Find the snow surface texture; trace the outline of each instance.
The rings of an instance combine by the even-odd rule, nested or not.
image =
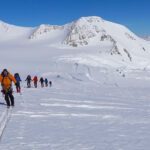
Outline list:
[[[16,102],[16,106],[12,109],[11,118],[6,126],[0,145],[0,149],[5,150],[61,150],[129,150],[149,150],[150,143],[149,142],[150,138],[149,134],[150,126],[150,103],[148,99],[150,96],[149,90],[150,86],[148,82],[150,78],[146,79],[148,73],[144,72],[140,72],[140,77],[138,72],[134,73],[126,72],[126,77],[119,77],[115,72],[111,72],[111,75],[106,71],[99,73],[101,80],[95,81],[75,76],[70,78],[66,75],[57,77],[53,80],[54,84],[52,88],[39,88],[38,89],[30,88],[32,89],[22,88],[23,95],[15,94]],[[1,115],[3,118],[6,110],[5,106],[0,106]]]
[[[14,93],[16,105],[13,109],[8,110],[3,103],[4,101],[2,96],[0,96],[0,113],[0,149],[5,150],[92,150],[149,150],[150,145],[149,143],[150,117],[149,108],[150,104],[148,100],[150,96],[149,92],[150,86],[148,81],[150,74],[149,70],[150,66],[150,42],[144,40],[138,37],[128,29],[121,25],[106,21],[99,17],[84,17],[74,22],[61,26],[42,25],[34,28],[29,28],[17,27],[0,21],[0,70],[7,68],[11,73],[19,72],[22,79],[22,95]],[[47,88],[27,89],[24,80],[28,74],[46,77],[53,82],[52,88]]]

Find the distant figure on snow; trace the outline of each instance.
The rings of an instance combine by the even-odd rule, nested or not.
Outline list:
[[[37,84],[38,80],[37,76],[34,76],[33,80],[34,84],[34,87],[37,88]]]
[[[49,85],[51,88],[52,84],[52,81],[49,81]]]
[[[17,82],[16,85],[16,89],[17,93],[21,93],[21,88],[20,84],[21,80],[19,73],[15,73],[14,76]]]
[[[25,81],[27,81],[27,88],[31,88],[31,82],[32,80],[30,75],[28,75]]]
[[[45,87],[48,87],[48,80],[49,79],[45,78]]]
[[[44,81],[43,77],[41,77],[39,82],[41,83],[41,86],[43,89],[44,85]]]

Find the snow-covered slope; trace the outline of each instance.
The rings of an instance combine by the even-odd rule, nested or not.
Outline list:
[[[8,24],[2,21],[0,21],[0,42],[2,41],[13,40],[17,40],[21,38],[26,39],[24,38],[28,38],[29,35],[33,32],[33,28],[25,27],[20,27],[13,25]]]
[[[0,22],[0,45],[2,57],[1,62],[3,65],[3,60],[5,56],[6,50],[10,52],[17,53],[17,58],[21,57],[25,58],[26,60],[30,59],[39,62],[41,55],[43,60],[49,58],[49,61],[55,59],[55,61],[69,63],[77,63],[86,65],[104,67],[108,66],[115,67],[134,67],[143,68],[149,66],[150,60],[150,42],[146,41],[141,38],[137,36],[128,29],[125,26],[107,21],[99,17],[91,16],[93,17],[83,17],[71,23],[62,26],[50,25],[40,25],[39,27],[29,28],[19,27],[2,22]],[[28,52],[29,51],[33,55],[29,57]],[[15,60],[15,56],[11,55],[10,60],[13,56]],[[23,63],[21,62],[19,58],[19,64]],[[24,55],[22,56],[22,52]]]
[[[90,45],[99,45],[106,41],[110,43],[112,45],[109,51],[109,52],[111,55],[116,54],[121,56],[128,57],[129,60],[132,61],[132,54],[134,58],[133,52],[134,53],[142,54],[143,51],[150,50],[150,47],[148,46],[147,46],[146,42],[138,37],[128,29],[125,27],[121,25],[107,21],[106,21],[99,17],[85,17],[81,18],[75,22],[74,22],[68,35],[64,42],[64,43],[75,47],[79,46]]]

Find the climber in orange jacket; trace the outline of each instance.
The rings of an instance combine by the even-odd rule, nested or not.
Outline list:
[[[5,97],[5,101],[6,101],[8,107],[10,106],[14,106],[14,99],[12,86],[12,82],[14,82],[15,85],[17,85],[17,82],[13,75],[10,74],[7,70],[8,69],[4,69],[0,75],[0,81],[2,88],[2,93],[3,93]]]

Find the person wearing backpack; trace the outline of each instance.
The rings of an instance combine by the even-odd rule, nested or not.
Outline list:
[[[34,84],[34,87],[37,88],[37,84],[38,80],[37,76],[34,76],[33,80]]]
[[[32,80],[30,75],[28,75],[25,81],[27,81],[27,88],[31,88],[31,82]]]
[[[43,77],[41,77],[39,82],[41,83],[41,86],[43,89],[44,85],[44,81]]]
[[[46,77],[44,83],[45,81],[45,87],[48,87],[48,79]]]
[[[15,73],[14,76],[17,82],[17,84],[16,89],[17,93],[21,93],[21,88],[20,84],[21,80],[19,73]]]
[[[17,82],[13,75],[10,74],[7,70],[8,69],[4,69],[0,75],[0,81],[2,88],[2,93],[4,94],[5,100],[7,104],[8,108],[10,106],[14,106],[14,99],[12,85],[12,83],[13,81],[16,86],[17,84]]]
[[[49,86],[52,87],[52,81],[49,81]]]

